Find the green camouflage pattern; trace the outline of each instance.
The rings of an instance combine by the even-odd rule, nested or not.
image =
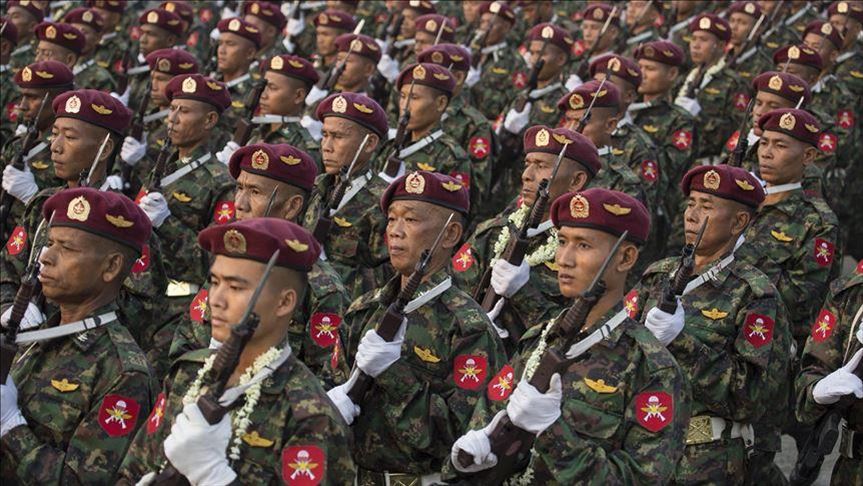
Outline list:
[[[470,158],[472,178],[471,183],[471,199],[472,215],[475,220],[482,220],[492,216],[491,209],[486,205],[480,204],[491,196],[491,186],[492,170],[495,165],[496,149],[496,140],[490,123],[476,107],[466,103],[464,97],[468,93],[462,93],[451,99],[448,107],[441,120],[442,127],[462,148]]]
[[[0,134],[3,140],[7,140],[11,139],[18,124],[17,115],[13,115],[13,111],[20,98],[18,88],[14,81],[14,74],[8,64],[0,67],[0,109],[2,109],[2,117],[0,117]]]
[[[325,455],[325,468],[320,484],[332,485],[349,484],[354,480],[355,468],[351,455],[351,436],[348,427],[314,376],[293,354],[263,382],[259,400],[249,417],[251,423],[240,448],[240,459],[229,462],[242,484],[274,484],[289,483],[295,455],[289,456],[290,448],[295,446],[318,447]],[[164,407],[160,416],[156,411],[148,418],[148,426],[140,429],[120,469],[120,484],[134,484],[147,473],[160,471],[166,463],[162,444],[170,432],[174,419],[183,409],[182,399],[195,379],[204,361],[214,351],[203,349],[185,354],[175,363],[163,387]]]
[[[320,143],[312,137],[308,130],[300,122],[289,122],[280,124],[255,125],[252,131],[249,144],[263,143],[272,144],[289,144],[302,150],[308,154],[314,160],[319,173],[323,172],[323,167],[321,158]]]
[[[52,187],[62,185],[63,181],[55,176],[54,167],[51,157],[50,142],[51,130],[49,129],[39,135],[37,140],[33,147],[28,153],[36,149],[39,144],[43,144],[41,150],[37,150],[25,163],[32,174],[39,191]],[[25,134],[14,136],[7,141],[0,152],[0,164],[4,167],[13,162],[21,150]],[[24,215],[25,205],[14,197],[7,225],[12,226],[19,224]],[[28,154],[24,154],[26,159]]]
[[[721,155],[722,145],[736,128],[745,114],[745,109],[749,99],[749,88],[739,75],[725,66],[716,73],[710,81],[702,89],[698,90],[695,97],[701,106],[701,111],[696,118],[699,129],[699,142],[696,147],[696,157],[701,158]]]
[[[647,208],[650,212],[651,207],[647,199],[642,181],[629,167],[626,162],[621,156],[625,154],[621,150],[608,147],[604,147],[599,150],[600,159],[602,166],[600,170],[594,178],[588,183],[587,188],[592,188],[596,187],[623,192],[641,201]]]
[[[807,2],[799,8],[793,4],[783,5],[785,12],[780,12],[782,21],[778,26],[769,26],[770,30],[763,35],[761,40],[764,46],[772,52],[783,46],[794,43],[799,43],[804,34],[805,28],[810,22],[819,18],[816,5]]]
[[[854,93],[856,101],[856,113],[860,113],[863,106],[861,99],[863,96],[863,55],[861,55],[861,43],[855,42],[848,51],[840,55],[834,68],[834,72],[839,79],[847,84],[848,88]]]
[[[116,31],[103,35],[96,49],[94,56],[99,66],[108,70],[114,75],[120,74],[122,60],[126,51],[132,48],[130,40],[125,34],[122,26],[118,26]]]
[[[740,54],[732,68],[742,79],[747,86],[751,86],[753,79],[763,72],[774,69],[774,65],[772,57],[774,49],[770,49],[760,46],[755,46]]]
[[[524,89],[528,80],[528,69],[522,57],[512,45],[504,45],[503,47],[490,53],[483,55],[480,59],[481,76],[479,82],[470,88],[470,96],[473,104],[488,120],[497,120],[500,115],[505,116],[507,108],[517,95],[519,91]]]
[[[24,359],[15,364],[10,374],[18,390],[18,404],[28,425],[14,428],[0,439],[2,480],[10,484],[112,484],[120,464],[130,445],[136,428],[144,423],[154,396],[154,388],[146,359],[125,326],[124,321],[118,320],[92,330],[20,348],[19,352]],[[120,422],[108,424],[100,414],[112,407],[119,411],[112,397],[124,400],[127,405]],[[93,311],[90,316],[117,310],[116,304],[112,303]],[[49,321],[49,325],[59,325],[59,314]]]
[[[473,410],[485,399],[485,387],[493,372],[503,366],[506,359],[502,343],[492,328],[484,311],[465,293],[453,286],[406,316],[406,333],[400,359],[377,377],[361,406],[362,412],[354,421],[355,457],[358,466],[371,471],[422,474],[438,472],[449,457],[452,443],[465,432]],[[350,326],[346,353],[349,363],[353,361],[361,336],[377,326],[400,287],[400,277],[396,276],[382,288],[362,296],[350,306],[346,319]],[[430,275],[418,288],[418,296],[447,279],[448,273],[444,269]],[[459,375],[456,362],[466,358],[474,358],[480,368],[477,375]],[[464,382],[471,376],[476,380]]]
[[[21,44],[11,52],[9,64],[13,72],[17,72],[33,62],[34,62],[35,56],[36,45],[38,41],[34,35],[30,42],[28,42]]]
[[[87,60],[80,60],[73,69],[75,85],[82,88],[91,89],[107,92],[111,92],[116,90],[116,83],[114,78],[108,70],[97,64],[95,58]]]

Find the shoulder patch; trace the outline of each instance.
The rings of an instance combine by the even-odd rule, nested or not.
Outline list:
[[[140,406],[134,399],[116,394],[110,394],[105,396],[100,407],[98,415],[99,424],[106,433],[112,438],[121,437],[130,434],[136,427]]]
[[[16,226],[13,230],[6,244],[6,249],[9,255],[15,256],[22,253],[25,248],[27,247],[28,237],[27,233],[23,226]]]
[[[160,427],[163,421],[166,404],[166,398],[164,392],[161,392],[157,397],[153,408],[147,420],[146,427],[146,431],[147,435],[153,435]]]
[[[487,374],[487,362],[486,358],[478,355],[458,355],[453,362],[453,378],[456,385],[460,388],[468,390],[477,390],[485,381]]]
[[[470,243],[465,242],[452,258],[452,264],[454,271],[461,273],[466,271],[472,267],[476,261],[472,253],[472,248]]]
[[[774,321],[769,317],[761,314],[753,313],[749,313],[746,318],[743,330],[744,338],[757,349],[769,343],[772,339],[773,335]]]
[[[191,320],[196,323],[203,323],[208,315],[208,289],[200,289],[191,303],[190,302],[189,315]]]
[[[826,309],[822,309],[819,314],[811,330],[811,337],[816,342],[823,342],[831,336],[836,324],[836,316]]]
[[[674,408],[673,397],[665,392],[660,391],[656,392],[644,392],[637,395],[634,400],[635,414],[638,423],[647,430],[655,433],[660,431],[671,423],[674,416]]]
[[[490,400],[495,401],[502,401],[508,399],[514,388],[514,370],[508,363],[490,380],[487,386],[487,395]]]
[[[829,266],[833,261],[835,247],[833,243],[825,239],[820,238],[816,238],[814,243],[813,256],[819,266],[825,267]]]
[[[343,318],[337,314],[331,313],[316,313],[311,316],[309,330],[312,340],[319,346],[324,348],[329,347],[335,344],[339,336],[338,331]]]
[[[231,222],[235,217],[235,205],[233,201],[222,200],[216,204],[213,216],[213,222],[220,225]]]
[[[301,486],[315,486],[325,481],[326,469],[326,456],[323,450],[314,445],[295,445],[284,448],[281,455],[282,469],[282,474],[285,484]]]

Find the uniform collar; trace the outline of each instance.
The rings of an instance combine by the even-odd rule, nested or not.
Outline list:
[[[104,325],[96,328],[59,338],[53,342],[59,342],[64,339],[72,342],[83,352],[88,351],[105,331]],[[114,300],[88,314],[87,318],[95,317],[106,313],[118,311],[118,306]],[[56,327],[60,325],[60,314],[58,310],[47,322],[45,328]],[[53,341],[49,340],[44,343],[49,345]],[[107,326],[110,322],[105,324]]]

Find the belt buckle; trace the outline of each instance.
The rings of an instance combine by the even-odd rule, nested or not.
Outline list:
[[[175,297],[188,296],[192,294],[191,289],[191,284],[188,282],[178,281],[173,279],[169,281],[166,291],[166,297]]]
[[[685,441],[686,445],[695,445],[713,442],[713,434],[710,416],[697,416],[691,418],[687,431]]]
[[[394,473],[386,473],[387,478],[389,486],[421,486],[421,480],[420,476],[412,474]]]

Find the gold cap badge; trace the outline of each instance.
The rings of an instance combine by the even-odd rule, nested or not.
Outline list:
[[[796,125],[796,119],[794,115],[790,113],[784,113],[780,118],[779,123],[779,127],[785,130],[789,130],[789,131],[794,129]]]
[[[271,59],[270,65],[271,69],[277,70],[281,70],[284,66],[284,62],[283,58],[279,56],[276,56]]]
[[[67,218],[83,222],[86,222],[89,216],[91,207],[85,196],[80,196],[71,200],[67,208]]]
[[[406,192],[413,194],[422,194],[425,188],[426,182],[424,178],[419,172],[414,172],[406,177],[405,182],[405,188]]]
[[[340,95],[333,100],[332,107],[333,112],[338,113],[345,113],[347,109],[347,101],[344,97]]]
[[[194,78],[188,76],[182,83],[181,88],[182,92],[187,93],[195,93],[197,89],[197,84]]]
[[[721,178],[718,172],[711,169],[704,174],[703,181],[703,186],[708,189],[714,190],[718,190],[720,186],[721,182]]]
[[[261,149],[259,149],[252,154],[251,160],[251,164],[252,168],[260,170],[267,170],[269,163],[269,157],[267,153]]]
[[[413,70],[412,72],[414,79],[419,80],[424,80],[426,77],[426,72],[425,68],[421,65],[417,65]]]
[[[535,145],[538,147],[544,147],[548,145],[550,140],[550,135],[548,131],[544,128],[538,131],[535,136]]]
[[[74,95],[67,99],[64,108],[65,112],[76,114],[80,112],[81,102],[77,95]]]
[[[589,213],[590,207],[589,202],[586,198],[579,194],[577,194],[571,199],[570,204],[570,212],[572,217],[578,219],[583,219],[589,217]]]
[[[234,229],[230,229],[223,234],[223,244],[226,251],[237,254],[245,254],[247,249],[247,243],[245,238],[242,233]]]

